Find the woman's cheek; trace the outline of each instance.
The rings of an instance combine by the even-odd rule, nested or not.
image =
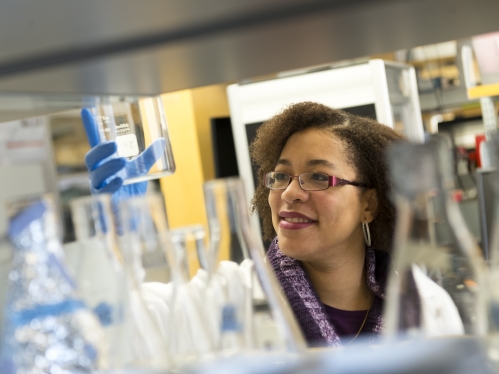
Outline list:
[[[271,191],[269,194],[268,202],[271,209],[272,218],[272,222],[275,230],[277,233],[278,229],[279,221],[278,215],[279,211],[278,202],[280,198],[275,192]]]

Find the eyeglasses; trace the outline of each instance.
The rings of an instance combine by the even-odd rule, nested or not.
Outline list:
[[[353,182],[323,173],[318,172],[312,173],[303,173],[296,177],[284,172],[277,172],[273,171],[266,174],[263,182],[266,187],[272,190],[285,190],[294,178],[298,178],[300,188],[306,191],[314,191],[325,190],[332,186],[352,185],[358,187],[367,188],[369,187],[365,184],[357,182]]]

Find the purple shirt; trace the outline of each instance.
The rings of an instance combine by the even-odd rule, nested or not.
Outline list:
[[[334,347],[343,345],[336,330],[333,326],[323,306],[300,261],[286,256],[280,251],[277,237],[272,243],[267,254],[267,259],[273,270],[287,298],[309,346],[314,347]],[[374,295],[370,311],[362,331],[372,345],[378,343],[380,335],[383,330],[384,320],[382,313],[386,282],[390,260],[390,254],[366,246],[366,258],[365,262],[367,279],[367,285]]]
[[[356,335],[362,325],[366,316],[367,310],[355,311],[350,311],[337,309],[327,305],[323,304],[325,308],[326,313],[330,321],[333,326],[335,331],[342,340],[346,337],[352,337]]]

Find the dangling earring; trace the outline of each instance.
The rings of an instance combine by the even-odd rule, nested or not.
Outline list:
[[[362,227],[365,241],[366,244],[369,248],[371,245],[371,238],[370,234],[369,225],[367,221],[366,221],[362,223]]]

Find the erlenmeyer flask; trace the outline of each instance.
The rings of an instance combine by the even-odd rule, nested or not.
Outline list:
[[[172,336],[171,351],[178,366],[190,363],[201,356],[214,352],[214,345],[208,334],[208,325],[210,321],[210,313],[213,300],[206,300],[205,293],[209,274],[202,267],[195,276],[191,278],[190,264],[197,263],[190,256],[197,254],[198,261],[205,267],[207,262],[205,251],[205,231],[202,225],[191,225],[170,230],[170,236],[172,244],[172,274],[175,284],[175,295],[173,299],[172,318],[172,325],[174,329]]]
[[[104,335],[98,320],[87,308],[77,293],[74,281],[68,273],[63,256],[62,247],[57,234],[58,230],[53,201],[48,195],[42,198],[24,199],[13,202],[8,207],[10,220],[8,232],[14,251],[14,256],[9,274],[9,279],[3,337],[4,342],[0,364],[1,374],[20,373],[54,373],[58,372],[91,373],[108,366]]]
[[[94,196],[77,198],[70,203],[77,241],[73,246],[76,251],[73,271],[79,292],[87,306],[98,316],[107,338],[109,349],[109,364],[111,368],[118,368],[132,362],[130,313],[129,306],[128,290],[122,259],[116,242],[114,218],[111,212],[111,200],[109,195],[98,195]]]
[[[436,137],[430,143],[423,145],[395,144],[388,153],[391,176],[394,184],[397,213],[396,235],[394,242],[394,258],[388,285],[387,300],[385,305],[386,333],[389,337],[397,336],[403,338],[458,335],[484,335],[487,331],[487,301],[484,278],[486,270],[480,252],[467,228],[456,201],[453,197],[454,180],[450,149],[446,138]]]
[[[119,206],[118,217],[120,235],[119,244],[124,261],[129,287],[130,306],[133,324],[133,343],[134,351],[139,361],[153,367],[170,367],[171,363],[168,351],[168,347],[171,330],[169,323],[170,313],[166,303],[158,293],[156,287],[142,288],[146,284],[154,283],[162,286],[169,280],[170,269],[165,252],[168,241],[167,225],[164,204],[160,195],[152,194],[145,197],[138,197],[121,201]]]
[[[214,337],[219,347],[230,345],[227,340],[234,342],[234,349],[287,349],[296,352],[303,351],[306,346],[303,336],[282,293],[275,277],[264,261],[264,253],[262,244],[251,231],[249,220],[249,211],[245,204],[246,200],[242,181],[238,177],[205,182],[204,188],[210,234],[210,243],[208,261],[211,279],[215,279],[215,274],[222,275],[228,279],[226,290],[225,301],[219,308],[215,325],[221,330]],[[215,272],[220,252],[234,253],[238,249],[245,259],[238,268],[234,263],[222,262]],[[263,325],[267,331],[275,331],[263,340],[261,334]],[[225,339],[223,335],[229,333],[233,338]],[[241,343],[244,347],[237,347]]]
[[[176,228],[170,230],[170,237],[174,248],[181,257],[179,260],[181,263],[182,271],[186,279],[190,279],[194,275],[191,268],[193,268],[192,264],[199,264],[200,268],[207,272],[208,265],[207,250],[205,241],[206,237],[205,228],[201,225],[191,225]]]

